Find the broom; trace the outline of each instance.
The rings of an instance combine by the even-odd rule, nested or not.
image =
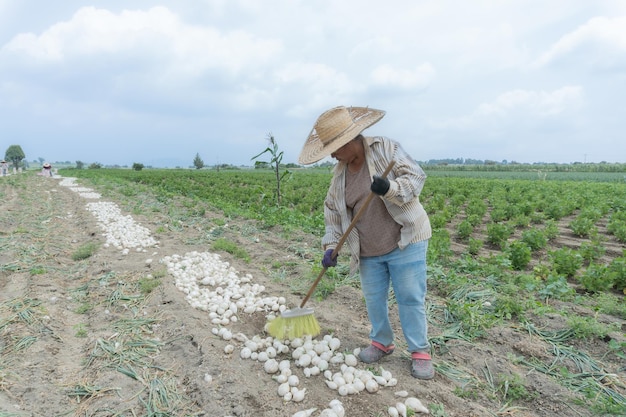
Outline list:
[[[267,332],[273,337],[280,340],[297,338],[307,335],[316,336],[320,333],[321,329],[314,315],[314,309],[304,307],[327,270],[325,266],[318,275],[298,308],[283,311],[280,315],[269,322],[266,327]],[[364,211],[376,194],[374,192],[370,192],[363,204],[355,215],[346,231],[344,232],[332,253],[331,259],[335,258]],[[394,166],[395,161],[391,161],[381,176],[385,178]]]

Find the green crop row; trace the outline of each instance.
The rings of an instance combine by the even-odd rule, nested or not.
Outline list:
[[[581,181],[558,181],[476,178],[471,175],[450,177],[435,171],[428,179],[422,194],[422,202],[430,216],[434,232],[430,258],[439,263],[452,255],[450,248],[452,239],[467,247],[467,254],[478,255],[484,248],[507,256],[515,270],[528,270],[536,263],[549,262],[556,274],[570,278],[586,276],[582,284],[590,290],[614,286],[621,291],[626,285],[619,273],[599,274],[598,267],[612,268],[610,259],[600,262],[607,252],[602,243],[611,240],[619,244],[626,243],[626,184],[615,182]],[[323,202],[332,173],[327,169],[294,169],[281,184],[282,204],[277,206],[275,196],[275,175],[272,171],[257,169],[211,170],[145,170],[139,171],[120,169],[69,170],[63,174],[89,179],[100,191],[115,186],[128,196],[142,192],[149,192],[164,202],[183,196],[192,207],[194,201],[201,201],[226,215],[258,220],[267,227],[279,225],[286,230],[300,230],[320,236],[323,231]],[[555,242],[566,231],[580,241],[580,247],[573,249],[579,262],[562,260]],[[611,278],[611,285],[597,283],[598,279],[589,278],[590,273]],[[609,258],[622,258],[624,254],[612,254]],[[567,228],[559,227],[557,223],[565,221]],[[593,265],[589,272],[583,268]]]

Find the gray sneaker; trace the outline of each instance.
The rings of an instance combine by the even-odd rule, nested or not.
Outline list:
[[[376,346],[375,344],[371,344],[371,345],[364,349],[359,352],[359,359],[363,362],[368,364],[372,363],[377,362],[382,358],[394,352],[395,346],[391,345],[383,350],[381,344],[381,347]]]
[[[435,372],[430,355],[426,353],[414,352],[412,355],[412,360],[411,375],[416,378],[423,380],[429,380],[434,378]]]

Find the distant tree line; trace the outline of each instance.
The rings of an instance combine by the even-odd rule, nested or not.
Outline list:
[[[452,171],[473,171],[477,170],[494,171],[521,171],[536,170],[560,172],[626,172],[626,163],[610,163],[606,162],[594,163],[588,163],[576,162],[564,164],[562,163],[551,163],[541,162],[527,163],[511,162],[504,160],[500,162],[489,160],[481,160],[457,158],[455,159],[433,159],[426,161],[419,161],[420,165],[427,166],[430,171],[438,169]]]

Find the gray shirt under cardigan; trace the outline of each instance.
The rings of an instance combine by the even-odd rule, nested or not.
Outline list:
[[[381,198],[393,219],[401,226],[398,248],[403,249],[409,244],[429,239],[432,235],[429,218],[420,201],[419,197],[426,179],[426,174],[410,155],[406,153],[399,143],[386,137],[378,136],[376,137],[364,137],[365,158],[370,179],[375,174],[381,175],[388,165],[390,161],[394,160],[395,164],[389,175],[390,187],[386,195],[375,198]],[[322,246],[324,250],[335,248],[343,233],[349,226],[353,213],[346,208],[345,191],[345,180],[347,165],[343,162],[339,162],[334,170],[330,186],[325,199],[325,234],[322,239]],[[358,272],[360,248],[359,238],[357,230],[353,229],[346,242],[351,255],[350,269],[353,274]]]

